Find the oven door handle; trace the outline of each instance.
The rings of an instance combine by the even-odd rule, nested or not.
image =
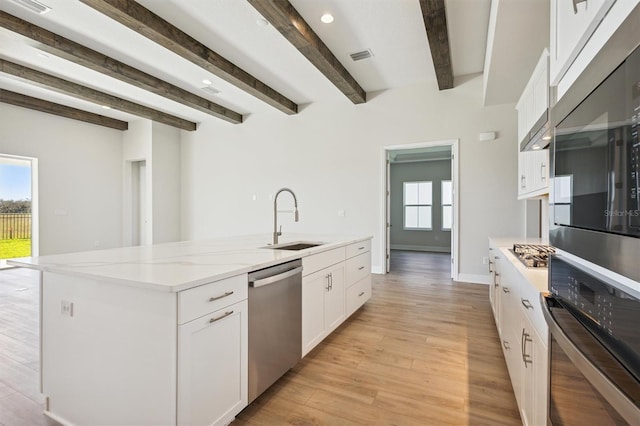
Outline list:
[[[629,399],[603,373],[594,366],[591,362],[574,344],[553,317],[548,304],[555,300],[553,295],[541,293],[540,298],[543,315],[549,327],[549,331],[570,360],[580,371],[585,377],[623,418],[631,424],[634,424],[640,416],[640,409]]]

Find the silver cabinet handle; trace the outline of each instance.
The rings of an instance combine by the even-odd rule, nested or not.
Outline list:
[[[494,272],[492,268],[493,262],[491,261],[489,261],[489,271],[490,273]]]
[[[358,250],[364,250],[365,248],[365,246],[360,246],[362,247],[358,247]]]
[[[504,340],[503,341],[503,346],[505,349],[506,350],[510,350],[510,346],[508,341]]]
[[[500,274],[496,271],[495,270],[494,279],[494,286],[497,287],[498,287],[500,283],[498,281],[499,276],[500,278]]]
[[[522,330],[521,345],[522,351],[522,360],[525,365],[525,368],[527,368],[527,364],[532,364],[531,355],[526,353],[526,346],[527,342],[532,342],[532,341],[529,337],[530,335],[526,332],[524,328]]]
[[[209,302],[212,302],[229,296],[235,293],[233,292],[235,291],[228,291],[230,292],[226,292],[223,294],[222,295],[209,298]]]
[[[261,279],[255,280],[249,280],[249,286],[255,288],[274,283],[297,274],[302,272],[302,266],[300,266],[285,272],[272,276]]]
[[[525,175],[522,175],[521,178],[521,188],[523,188],[523,190],[526,186],[526,179]]]
[[[327,282],[326,291],[330,291],[330,274],[327,274],[326,277]]]
[[[500,257],[498,256],[494,256],[494,259],[500,259]]]
[[[540,169],[541,175],[541,179],[542,181],[546,181],[546,172],[545,174],[546,164],[544,163],[542,163]]]
[[[358,296],[359,297],[363,296],[365,294],[364,290],[363,292],[360,292]]]
[[[521,302],[523,306],[527,309],[534,309],[534,306],[530,303],[528,299],[525,299],[521,298]]]
[[[358,270],[362,270],[366,267],[362,266],[358,268]]]
[[[209,321],[209,323],[213,323],[231,315],[235,312],[233,310],[231,311],[225,312],[224,314],[216,318],[211,318]]]
[[[503,292],[506,293],[510,293],[510,289],[506,287],[503,287]]]

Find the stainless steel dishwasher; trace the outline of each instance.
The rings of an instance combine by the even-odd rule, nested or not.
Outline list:
[[[249,365],[248,384],[248,402],[250,403],[297,363],[301,358],[302,332],[302,317],[301,313],[302,295],[302,263],[300,259],[252,272],[248,276],[249,285],[248,298],[248,361]]]

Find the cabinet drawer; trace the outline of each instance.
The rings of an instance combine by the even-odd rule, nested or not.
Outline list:
[[[528,318],[539,334],[541,336],[547,336],[548,330],[548,326],[542,314],[542,308],[540,304],[540,294],[536,288],[525,280],[523,280],[516,302]]]
[[[248,294],[248,287],[247,274],[243,274],[207,284],[183,291],[178,293],[178,324],[182,324],[240,301],[246,299]]]
[[[346,258],[350,258],[358,255],[365,252],[370,252],[371,248],[371,240],[366,240],[346,246]]]
[[[372,290],[371,289],[371,274],[365,278],[357,282],[346,290],[346,313],[348,317],[370,299]]]
[[[341,247],[335,249],[326,251],[302,258],[303,272],[303,276],[305,276],[338,263],[345,261],[345,247]]]
[[[348,287],[370,274],[371,270],[371,257],[370,252],[366,252],[357,256],[347,259],[346,264],[346,286]]]

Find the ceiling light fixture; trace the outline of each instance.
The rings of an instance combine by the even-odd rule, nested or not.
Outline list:
[[[531,148],[534,150],[540,150],[541,148],[540,146],[536,144],[537,145],[535,145]]]
[[[36,0],[11,0],[15,3],[33,12],[40,14],[44,14],[50,11],[52,8]]]
[[[203,79],[202,82],[203,84],[207,85],[211,85],[212,83],[212,81],[207,79]]]
[[[542,139],[546,141],[551,140],[551,136],[546,136],[542,137]]]
[[[334,20],[334,16],[329,13],[325,13],[320,18],[323,23],[328,24],[333,22]]]

